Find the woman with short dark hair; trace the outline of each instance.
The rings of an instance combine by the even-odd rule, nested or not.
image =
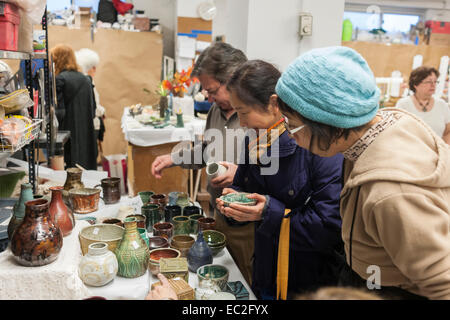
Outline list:
[[[241,126],[249,129],[244,143],[245,148],[231,187],[224,189],[224,195],[241,191],[252,193],[250,197],[258,202],[253,206],[243,206],[235,204],[225,207],[222,200],[217,200],[219,210],[229,219],[241,222],[255,221],[255,231],[252,288],[256,296],[261,299],[292,299],[293,295],[314,290],[320,287],[337,285],[340,268],[343,264],[343,249],[341,237],[341,222],[339,214],[339,197],[341,189],[341,168],[343,159],[340,154],[330,158],[319,157],[296,145],[295,140],[291,136],[279,107],[281,102],[275,93],[275,86],[281,74],[272,64],[259,60],[253,60],[245,63],[236,70],[227,85],[232,105],[238,114]]]
[[[447,144],[450,144],[450,107],[445,101],[439,98],[436,99],[432,96],[435,92],[437,81],[439,77],[439,71],[431,67],[422,66],[413,70],[410,75],[409,82],[409,88],[415,94],[401,99],[397,102],[396,106],[414,114],[419,117],[433,129],[438,136],[442,137]]]
[[[339,153],[344,155],[343,182],[340,203],[342,222],[342,234],[347,259],[347,263],[341,276],[341,285],[377,289],[371,291],[382,294],[389,298],[420,299],[450,299],[450,147],[419,118],[399,108],[379,108],[380,91],[377,87],[373,74],[364,58],[354,50],[346,47],[327,47],[312,50],[300,56],[286,68],[276,86],[276,93],[285,104],[280,105],[288,119],[290,127],[305,126],[293,136],[298,144],[315,154],[326,157],[334,156]]]

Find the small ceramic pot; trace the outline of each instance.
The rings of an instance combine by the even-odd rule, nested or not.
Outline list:
[[[103,242],[96,242],[89,245],[87,254],[82,257],[79,266],[79,276],[84,283],[91,286],[101,286],[105,285],[114,279],[118,271],[118,262],[115,254],[108,249],[108,245]]]
[[[189,199],[188,194],[185,192],[179,192],[178,195],[176,203],[176,205],[180,206],[182,210],[185,207],[190,205],[191,203]]]
[[[192,246],[196,240],[192,237],[187,235],[175,235],[172,239],[170,246],[180,251],[181,255],[181,257],[187,257],[187,254],[189,250]]]
[[[152,236],[154,237],[149,237],[149,249],[152,250],[160,248],[168,248],[169,246],[169,242],[166,238],[159,236]]]
[[[189,216],[202,213],[201,212],[201,209],[199,207],[195,206],[185,206],[183,210],[183,216]]]
[[[146,204],[141,207],[141,214],[146,216],[146,229],[151,231],[152,226],[156,223],[161,222],[162,219],[159,206],[155,204]]]
[[[155,193],[152,191],[140,191],[142,192],[138,192],[139,197],[140,195],[141,200],[144,205],[150,201],[150,197]]]
[[[120,219],[108,217],[104,218],[101,222],[101,223],[106,224],[113,224],[123,227],[123,223]]]
[[[83,214],[90,213],[98,210],[98,204],[99,202],[101,189],[91,188],[81,188],[79,189],[73,189],[69,190],[69,195],[73,210],[74,213]]]
[[[199,288],[212,290],[216,292],[226,291],[228,279],[229,277],[229,273],[228,269],[224,266],[216,264],[208,264],[202,266],[197,269],[198,284]]]
[[[167,204],[167,200],[168,202],[167,196],[164,194],[152,194],[150,198],[150,203],[154,203],[162,205],[164,208]]]
[[[139,228],[145,228],[146,230],[146,217],[144,215],[140,214],[135,214],[127,216],[127,218],[136,218],[137,226]]]
[[[155,249],[150,251],[150,256],[148,265],[151,272],[155,277],[160,271],[159,262],[160,258],[177,258],[181,255],[180,251],[173,248],[158,248],[160,249]]]
[[[216,162],[210,162],[212,163],[208,163],[206,168],[206,172],[208,180],[211,180],[219,176],[224,174],[227,170],[227,168],[220,164]]]
[[[214,218],[208,217],[203,217],[198,219],[198,229],[199,231],[210,230],[215,230],[215,227],[216,223]]]
[[[149,245],[149,239],[147,234],[147,230],[144,228],[138,228],[138,231],[142,238],[145,242],[148,247]]]
[[[195,214],[190,216],[189,217],[189,218],[191,226],[191,233],[193,234],[197,234],[198,232],[198,219],[205,217],[201,214]]]
[[[165,223],[157,223],[154,225],[153,226],[153,236],[160,236],[165,238],[170,242],[173,236],[174,230],[174,226],[173,224],[168,222],[163,222]]]
[[[169,196],[168,205],[171,206],[176,205],[177,200],[178,198],[178,194],[181,192],[173,191],[175,192],[171,192],[167,195]]]
[[[182,215],[182,211],[180,206],[176,205],[168,205],[170,206],[166,206],[164,210],[164,218],[165,222],[172,222],[173,217]]]
[[[110,178],[105,178],[101,180],[101,184],[95,186],[94,188],[101,186],[103,190],[103,198],[102,198],[105,204],[113,204],[119,202],[121,197],[120,184],[121,179],[117,177],[108,177]]]
[[[190,234],[191,230],[189,218],[184,216],[175,216],[174,218],[173,216],[172,222],[174,226],[174,235],[179,235],[183,234],[187,235]]]

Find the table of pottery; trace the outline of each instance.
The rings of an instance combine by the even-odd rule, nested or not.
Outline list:
[[[88,286],[92,296],[100,296],[107,299],[118,300],[127,300],[132,299],[141,300],[145,298],[151,288],[151,284],[158,281],[157,277],[152,275],[148,269],[143,276],[136,278],[124,278],[117,275],[113,281],[102,287],[96,287]],[[94,216],[99,223],[102,219],[109,218],[116,218],[121,206],[130,206],[134,208],[135,213],[140,213],[142,202],[139,196],[135,197],[122,196],[120,202],[116,204],[104,205],[102,200],[99,204],[99,210],[90,214],[75,214],[78,226],[81,222],[86,226],[90,226],[87,222],[78,219],[84,219],[88,216]],[[247,282],[245,280],[226,247],[222,251],[213,258],[213,263],[225,266],[229,271],[229,281],[241,281],[249,293],[249,300],[256,300],[256,298]],[[198,285],[198,279],[195,273],[189,272],[189,285],[195,289]],[[148,233],[149,238],[153,233]],[[196,236],[191,234],[192,237],[196,238]],[[196,203],[197,207],[200,204]]]
[[[206,120],[199,119],[189,115],[183,115],[184,123],[184,128],[176,128],[173,124],[163,128],[155,128],[150,125],[144,125],[134,118],[129,113],[129,108],[124,108],[121,124],[125,139],[128,143],[127,158],[127,162],[129,194],[134,196],[141,191],[155,189],[162,193],[167,193],[174,190],[181,191],[187,191],[189,172],[179,167],[174,167],[166,169],[161,179],[155,179],[151,173],[151,164],[156,157],[164,154],[171,153],[173,148],[182,141],[195,141],[195,137],[203,134]]]

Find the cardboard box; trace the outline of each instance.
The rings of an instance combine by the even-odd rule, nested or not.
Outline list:
[[[429,45],[448,46],[450,46],[450,34],[432,33],[430,36]]]
[[[195,292],[193,288],[189,286],[189,285],[184,279],[180,278],[176,278],[168,279],[169,284],[176,293],[178,298],[178,300],[195,300]],[[161,285],[160,281],[157,282],[152,284],[151,289],[153,290],[156,286]]]
[[[187,258],[160,258],[160,273],[164,275],[166,278],[170,279],[178,277],[184,279],[187,283],[189,280],[189,275]]]

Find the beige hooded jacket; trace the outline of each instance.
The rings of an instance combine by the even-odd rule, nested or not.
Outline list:
[[[397,286],[413,293],[433,299],[450,299],[450,147],[428,127],[423,121],[407,112],[396,108],[385,108],[382,112],[394,112],[402,115],[395,124],[383,131],[375,140],[360,156],[356,162],[345,161],[344,176],[344,185],[341,196],[342,233],[345,244],[347,263],[350,264],[350,254],[349,249],[352,220],[355,212],[352,242],[352,269],[364,279],[373,278],[373,265],[380,268],[381,286]]]

